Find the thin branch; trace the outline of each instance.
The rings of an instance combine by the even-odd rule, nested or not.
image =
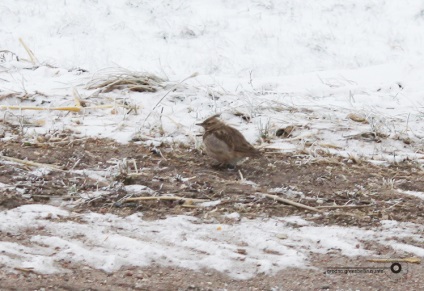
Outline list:
[[[270,198],[284,203],[289,204],[296,207],[300,208],[317,212],[322,213],[322,211],[316,208],[312,207],[299,203],[283,198],[280,197],[276,195],[267,194],[265,193],[257,192],[256,195],[262,195],[268,198]]]

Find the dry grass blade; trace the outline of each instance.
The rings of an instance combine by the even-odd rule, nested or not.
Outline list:
[[[74,87],[72,91],[73,97],[74,95],[75,106],[80,108],[84,106],[81,105],[85,103],[82,100],[82,98],[77,89]]]
[[[31,49],[26,45],[22,39],[23,38],[19,38],[19,41],[23,47],[24,47],[30,58],[30,61],[34,64],[38,63],[38,61]]]
[[[308,210],[317,212],[322,213],[322,211],[316,208],[312,207],[299,203],[292,201],[288,199],[282,198],[276,195],[267,194],[265,193],[257,192],[256,195],[262,195],[268,198],[270,198],[284,203],[289,204],[296,207]]]
[[[32,110],[47,111],[54,110],[65,111],[80,112],[81,108],[82,107],[75,107],[71,106],[67,107],[48,107],[28,106],[24,106],[0,105],[0,109],[9,110]]]
[[[106,105],[85,106],[87,107],[77,106],[53,107],[48,107],[28,106],[24,106],[0,105],[0,109],[7,110],[28,110],[49,111],[53,111],[55,110],[60,111],[64,111],[79,112],[84,109],[106,109],[110,108],[121,107],[129,109],[132,109],[133,107],[127,105],[119,104],[104,104]],[[75,102],[78,103],[77,99]]]

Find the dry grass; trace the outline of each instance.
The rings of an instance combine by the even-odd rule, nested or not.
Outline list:
[[[139,92],[156,92],[159,88],[163,88],[165,80],[164,80],[159,77],[152,74],[146,73],[135,72],[123,69],[117,70],[107,71],[101,72],[94,76],[91,81],[87,84],[86,89],[98,89],[101,91],[98,93],[105,93],[110,92],[114,90],[125,90]]]

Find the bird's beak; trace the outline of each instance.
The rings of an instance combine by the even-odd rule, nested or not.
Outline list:
[[[203,123],[197,123],[194,125],[203,126]]]

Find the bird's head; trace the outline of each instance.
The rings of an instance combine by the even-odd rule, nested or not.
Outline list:
[[[219,127],[223,125],[223,121],[222,123],[218,118],[218,116],[221,114],[217,114],[208,118],[204,121],[201,123],[195,124],[201,126],[206,130],[214,129],[215,128]]]

